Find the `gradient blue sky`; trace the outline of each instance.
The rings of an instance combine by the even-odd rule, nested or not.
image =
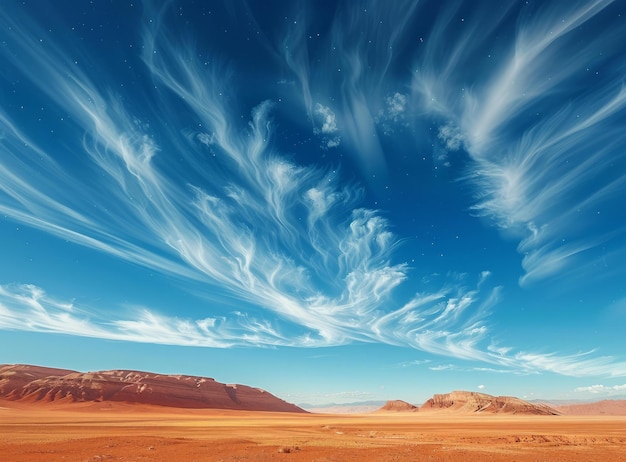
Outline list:
[[[602,398],[626,393],[626,86],[626,10],[624,2],[596,1],[198,1],[5,1],[0,13],[0,361],[89,370],[123,368],[198,375],[262,387],[292,402],[318,403],[394,399],[421,402],[434,393],[462,389],[532,398]]]

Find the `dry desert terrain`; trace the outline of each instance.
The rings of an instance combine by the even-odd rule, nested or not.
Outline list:
[[[378,413],[354,415],[302,414],[297,413],[168,408],[157,406],[117,403],[24,403],[0,400],[0,460],[5,461],[169,461],[406,461],[626,461],[626,416],[563,416],[469,415],[441,412]]]

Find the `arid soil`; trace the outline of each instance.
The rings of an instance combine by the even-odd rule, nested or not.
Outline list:
[[[357,415],[334,415],[213,410],[180,409],[133,404],[113,403],[31,404],[0,400],[0,459],[7,462],[32,461],[162,461],[167,460],[190,461],[434,461],[626,461],[626,416],[581,416],[457,415],[433,412],[400,412]]]

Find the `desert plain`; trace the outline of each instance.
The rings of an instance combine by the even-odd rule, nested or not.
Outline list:
[[[0,459],[4,462],[37,461],[278,461],[518,461],[626,461],[626,416],[596,416],[463,415],[441,412],[395,412],[345,415],[205,409],[182,409],[110,402],[60,403],[41,404],[0,400]]]

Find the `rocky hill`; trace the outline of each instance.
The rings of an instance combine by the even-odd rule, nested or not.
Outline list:
[[[406,412],[414,412],[419,410],[418,407],[405,401],[399,400],[391,400],[387,401],[385,405],[378,410],[381,411],[385,411]]]
[[[493,396],[486,394],[474,392],[460,391],[455,391],[447,394],[435,394],[432,398],[428,400],[420,407],[420,411],[446,410],[452,412],[467,414],[482,413],[501,414],[544,415],[559,415],[560,412],[544,404],[537,403],[535,404],[513,397],[503,396]]]
[[[184,408],[221,409],[284,412],[307,412],[297,406],[282,400],[264,390],[243,385],[220,383],[211,378],[180,375],[164,375],[146,372],[123,370],[117,370],[83,373],[75,371],[26,365],[0,365],[0,398],[14,401],[47,403],[60,402],[120,402]]]

